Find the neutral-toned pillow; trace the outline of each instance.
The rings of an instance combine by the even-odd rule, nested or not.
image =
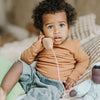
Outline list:
[[[87,53],[90,58],[90,61],[89,66],[87,70],[85,72],[80,78],[78,82],[79,83],[89,78],[90,78],[91,72],[91,68],[95,63],[100,62],[100,34],[98,35],[97,35],[93,38],[89,40],[83,44],[82,45],[83,50]]]
[[[92,35],[96,34],[96,27],[95,23],[96,15],[94,14],[89,14],[87,15],[78,17],[78,19],[76,21],[75,25],[70,27],[70,30],[68,36],[69,34],[69,38],[82,40],[87,38]]]
[[[13,62],[17,59],[20,59],[21,53],[26,49],[32,45],[38,38],[37,36],[32,36],[32,37],[25,39],[21,41],[16,41],[12,43],[8,43],[6,44],[2,47],[0,47],[0,55],[1,55],[7,59],[8,60],[12,62]]]

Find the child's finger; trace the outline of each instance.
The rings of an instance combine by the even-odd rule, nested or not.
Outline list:
[[[41,39],[45,37],[43,34],[40,34],[38,38],[39,39]]]
[[[66,82],[66,89],[69,89],[71,83],[70,82]]]
[[[74,83],[76,82],[70,79],[69,78],[66,82],[66,87],[64,88],[69,89],[77,84]]]
[[[69,83],[66,88],[67,90],[71,88],[73,86],[71,85],[73,84]]]
[[[70,83],[70,84],[68,88],[69,89],[72,87],[73,83]]]
[[[43,34],[40,30],[40,35]]]
[[[73,87],[77,84],[75,83],[71,86]]]

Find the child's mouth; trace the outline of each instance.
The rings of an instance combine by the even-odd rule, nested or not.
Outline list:
[[[56,37],[55,36],[54,41],[56,41],[56,42],[61,40],[61,37]]]

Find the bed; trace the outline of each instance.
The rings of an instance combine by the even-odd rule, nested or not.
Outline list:
[[[100,53],[96,51],[98,50],[96,49],[97,50],[93,49],[94,50],[90,49],[95,47],[93,46],[97,46],[94,48],[99,48],[100,46],[99,38],[100,36],[100,25],[96,25],[95,22],[96,16],[93,14],[88,14],[90,15],[81,16],[78,18],[76,23],[74,27],[71,27],[69,34],[69,38],[74,39],[79,39],[81,42],[82,47],[88,54],[91,58],[90,60],[91,60],[89,67],[86,72],[82,75],[77,83],[78,84],[87,79],[90,78],[90,74],[91,68],[90,68],[93,63],[98,62],[100,61]],[[12,62],[13,62],[17,59],[19,59],[21,54],[23,51],[24,50],[30,46],[33,42],[34,42],[39,38],[35,35],[33,35],[33,36],[26,39],[20,41],[16,41],[12,43],[8,43],[6,44],[2,47],[0,47],[0,55],[1,55],[7,59],[8,60]],[[66,99],[64,100],[83,100],[82,96],[81,98],[70,98],[68,95],[69,91],[66,91]],[[17,100],[21,100],[21,97],[22,99],[24,95],[19,97],[18,96]],[[33,68],[36,64],[36,62],[35,62],[32,64]],[[97,52],[96,54],[95,56],[95,52]],[[59,99],[62,100],[64,99]]]

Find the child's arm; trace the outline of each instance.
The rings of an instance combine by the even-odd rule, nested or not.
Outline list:
[[[66,82],[66,88],[68,89],[74,86],[80,76],[84,73],[88,66],[89,62],[89,58],[87,54],[83,51],[80,45],[80,44],[79,40],[73,40],[73,46],[75,46],[73,54],[74,58],[76,61],[75,68],[74,68],[72,73],[71,74],[68,78]]]
[[[77,45],[75,47],[74,58],[76,61],[75,67],[72,73],[69,77],[70,78],[76,81],[77,83],[78,78],[84,73],[87,68],[89,64],[89,56],[83,51],[81,47],[80,42],[79,40],[75,40],[74,43],[75,44]]]
[[[33,44],[32,45],[32,46],[27,49],[22,53],[21,58],[22,60],[28,64],[32,64],[36,57],[38,53],[44,49],[43,44],[42,46],[42,41],[44,37],[45,36],[41,34],[39,37],[39,40],[37,41]]]

